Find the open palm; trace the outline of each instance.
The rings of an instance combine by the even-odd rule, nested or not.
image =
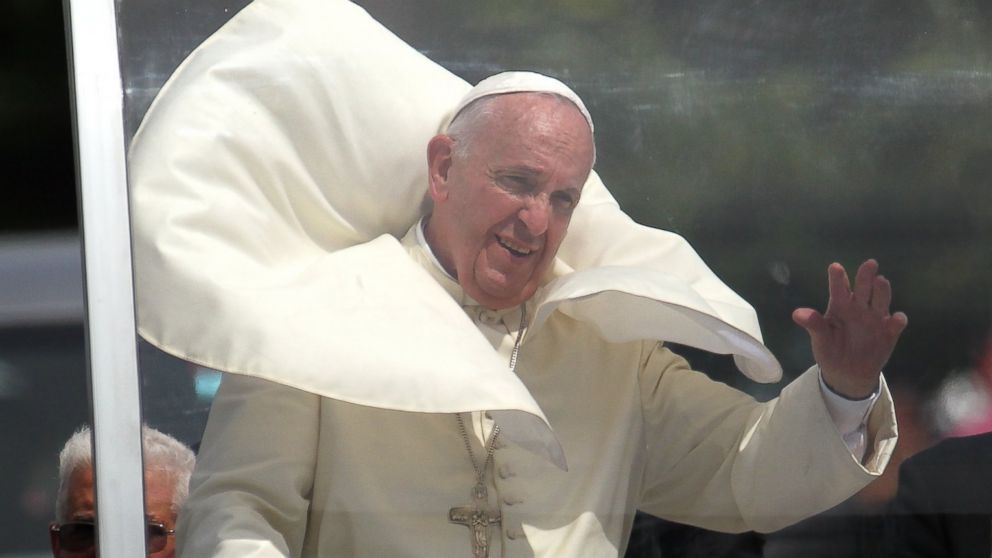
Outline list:
[[[814,357],[828,386],[839,394],[852,399],[866,398],[877,388],[880,372],[890,356],[900,335],[908,323],[907,316],[903,312],[889,313],[892,293],[890,282],[878,272],[879,266],[875,260],[869,259],[859,267],[852,290],[846,270],[839,262],[828,266],[829,300],[826,312],[822,314],[812,308],[798,308],[793,313],[793,320],[809,332]]]

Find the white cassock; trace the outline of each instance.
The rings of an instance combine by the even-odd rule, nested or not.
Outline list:
[[[891,399],[885,389],[867,421],[873,442],[863,466],[850,454],[825,407],[814,368],[789,385],[780,398],[764,404],[690,369],[685,361],[655,341],[608,342],[590,324],[558,310],[525,333],[515,371],[546,415],[568,461],[568,470],[512,442],[497,442],[487,480],[489,506],[500,511],[502,521],[491,530],[490,556],[601,557],[622,555],[636,508],[674,520],[723,531],[774,530],[836,504],[871,480],[882,468],[894,439]],[[449,509],[470,503],[475,474],[452,413],[409,413],[353,404],[245,376],[228,375],[215,401],[192,485],[191,498],[181,517],[179,545],[181,556],[471,556],[471,532],[448,519]],[[453,280],[432,264],[408,234],[405,247],[445,292],[435,294],[459,305],[504,361],[509,360],[520,322],[520,308],[495,312],[476,305]],[[465,416],[477,460],[493,425],[484,413]],[[543,289],[527,306],[532,315],[548,291]],[[384,250],[374,257],[401,258],[405,255]],[[377,253],[377,246],[355,248]],[[394,350],[384,342],[380,351]]]
[[[587,184],[560,253],[559,276],[535,297],[516,375],[507,369],[507,345],[515,320],[464,311],[437,270],[410,258],[392,235],[401,236],[421,215],[426,179],[424,147],[469,86],[405,46],[357,7],[339,0],[256,0],[185,60],[152,106],[129,152],[139,329],[143,337],[171,354],[229,373],[212,414],[190,504],[179,538],[185,557],[275,555],[307,545],[306,555],[469,555],[469,529],[447,521],[450,508],[467,502],[474,475],[452,413],[465,413],[470,431],[487,427],[486,412],[502,427],[491,496],[504,514],[491,550],[504,545],[508,555],[613,555],[623,547],[634,506],[668,517],[722,529],[773,529],[840,502],[883,470],[896,440],[891,404],[884,390],[869,419],[869,452],[863,468],[848,452],[823,406],[815,374],[804,374],[777,403],[762,404],[686,370],[682,361],[643,339],[663,339],[733,356],[743,372],[758,381],[777,381],[781,368],[763,344],[753,309],[716,278],[678,235],[638,226],[625,216],[594,173]]]

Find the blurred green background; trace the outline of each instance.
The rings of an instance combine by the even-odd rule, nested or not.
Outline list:
[[[894,307],[910,314],[910,324],[889,368],[891,379],[928,393],[951,371],[975,365],[989,340],[992,309],[992,115],[992,4],[978,0],[487,0],[422,0],[415,2],[368,0],[356,2],[414,47],[471,83],[504,69],[530,69],[558,77],[573,86],[587,102],[597,124],[598,170],[625,210],[640,222],[682,233],[724,280],[758,308],[767,342],[793,376],[812,362],[805,333],[791,323],[790,313],[796,306],[825,306],[827,265],[835,260],[852,269],[869,256],[877,258],[895,287]],[[161,83],[194,46],[248,2],[241,0],[205,2],[120,1],[128,128],[133,131]],[[726,379],[763,397],[775,392],[725,374]]]
[[[835,260],[852,269],[869,256],[877,258],[895,287],[894,307],[910,314],[910,324],[888,370],[891,380],[929,393],[950,371],[975,366],[989,339],[992,308],[992,13],[992,3],[975,0],[681,0],[429,1],[405,3],[372,0],[361,3],[387,26],[430,57],[471,82],[502,69],[529,69],[551,74],[571,84],[587,102],[597,124],[598,171],[624,207],[639,222],[683,233],[722,278],[758,308],[767,342],[793,376],[812,362],[805,333],[790,323],[794,307],[826,305],[826,265]]]

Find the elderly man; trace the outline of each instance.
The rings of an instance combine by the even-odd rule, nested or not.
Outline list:
[[[145,473],[144,480],[147,523],[146,540],[148,556],[155,558],[172,558],[175,554],[174,532],[177,514],[188,493],[188,484],[195,462],[195,456],[189,448],[174,438],[155,429],[144,426],[142,431]],[[84,426],[69,438],[59,455],[59,486],[56,504],[56,522],[50,525],[50,542],[54,558],[97,557],[96,540],[96,515],[91,438],[90,428]]]
[[[549,312],[540,308],[554,286],[573,275],[555,256],[595,159],[591,118],[578,96],[558,81],[533,74],[509,73],[484,80],[463,99],[447,132],[431,139],[426,149],[432,210],[401,239],[406,255],[379,257],[384,239],[351,249],[345,263],[376,268],[347,283],[368,295],[360,301],[374,316],[388,300],[376,300],[370,282],[383,275],[406,273],[400,260],[409,257],[439,288],[423,313],[423,327],[443,333],[430,320],[452,304],[459,307],[541,407],[561,455],[530,442],[542,433],[502,411],[415,413],[326,397],[263,379],[226,375],[211,412],[190,499],[179,526],[182,556],[617,556],[624,551],[635,509],[720,531],[773,530],[830,506],[863,486],[883,469],[895,438],[890,399],[879,374],[907,320],[901,313],[889,315],[890,288],[873,260],[860,266],[852,289],[840,264],[829,266],[830,303],[825,313],[799,308],[792,317],[810,333],[817,365],[786,388],[780,398],[764,404],[700,374],[656,340],[610,341],[610,327],[566,306],[587,296],[580,286]],[[474,388],[450,373],[450,380],[429,387],[454,399]],[[327,363],[330,382],[368,373],[343,361]],[[643,278],[621,272],[608,279],[621,291]],[[412,349],[399,338],[382,340],[383,362],[390,351]],[[392,392],[398,387],[385,383],[369,389]],[[463,368],[486,365],[481,359],[462,363]],[[478,391],[493,387],[480,377]]]

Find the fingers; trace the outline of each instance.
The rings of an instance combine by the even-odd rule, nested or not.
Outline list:
[[[851,292],[849,279],[845,269],[841,264],[834,262],[828,268],[828,281],[829,295],[828,310],[838,304],[846,303],[850,297]]]
[[[869,259],[860,266],[856,274],[853,292],[854,300],[859,303],[867,306],[871,300],[875,277],[877,276],[878,268],[877,260]]]
[[[878,274],[879,266],[876,260],[868,259],[859,266],[852,289],[845,269],[838,263],[833,263],[828,269],[829,285],[831,304],[835,306],[851,300],[865,307],[869,307],[879,315],[883,316],[887,315],[892,296],[891,285],[887,279]]]
[[[879,265],[875,259],[868,259],[859,266],[852,289],[845,269],[840,263],[833,263],[828,268],[829,290],[830,299],[825,313],[822,318],[830,320],[843,316],[851,316],[851,312],[859,313],[866,310],[879,318],[888,319],[892,300],[892,288],[888,279],[878,273]],[[899,317],[885,327],[890,329],[891,335],[898,336],[907,323],[906,314],[899,313]],[[794,313],[793,318],[798,324],[808,329],[816,329],[815,324],[811,324],[812,317],[806,312]]]
[[[906,314],[902,312],[896,312],[888,319],[886,325],[889,335],[894,339],[898,337],[906,327],[908,324],[908,318]]]
[[[877,314],[881,316],[888,315],[892,294],[890,282],[883,275],[876,275],[872,284],[872,293],[870,299],[870,308]]]

